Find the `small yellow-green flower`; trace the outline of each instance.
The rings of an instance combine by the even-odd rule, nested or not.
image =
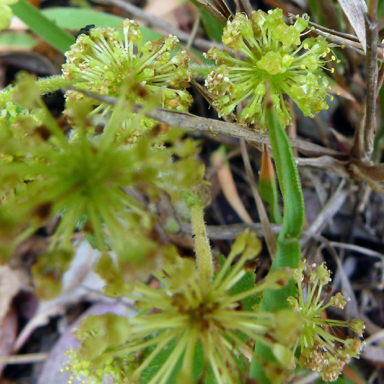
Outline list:
[[[302,367],[308,367],[314,371],[318,371],[324,381],[335,381],[351,358],[359,358],[363,343],[361,339],[365,327],[363,321],[359,319],[354,319],[350,321],[335,320],[322,317],[325,309],[332,306],[338,308],[343,309],[348,301],[342,294],[338,293],[330,298],[326,304],[322,296],[324,287],[331,281],[330,274],[324,263],[320,266],[314,265],[309,266],[304,262],[300,262],[293,275],[298,287],[298,298],[291,297],[287,299],[292,309],[300,313],[303,320],[303,329],[299,341],[301,353],[299,361]],[[339,327],[347,328],[357,334],[358,338],[340,337],[342,332],[336,332]]]
[[[78,89],[96,92],[103,95],[118,97],[122,86],[128,78],[132,86],[126,94],[126,98],[136,102],[141,102],[148,94],[159,94],[161,99],[160,106],[181,111],[186,111],[193,100],[191,96],[185,89],[191,78],[191,73],[188,67],[189,58],[186,51],[182,50],[175,54],[172,52],[176,47],[178,40],[175,36],[170,36],[157,40],[142,42],[143,36],[138,24],[132,20],[126,19],[120,26],[122,34],[116,29],[93,28],[88,35],[83,33],[77,38],[76,42],[66,54],[67,61],[62,68],[64,78],[79,81],[76,85]],[[112,107],[102,102],[97,109],[105,113]]]
[[[325,77],[319,75],[325,64],[325,58],[330,51],[328,44],[323,37],[308,38],[301,42],[301,33],[308,25],[308,15],[298,18],[294,25],[288,26],[284,21],[282,10],[277,8],[266,13],[260,10],[252,12],[252,19],[248,18],[245,14],[237,13],[233,19],[228,22],[223,34],[223,42],[238,55],[234,57],[226,51],[213,48],[207,53],[205,57],[217,61],[218,69],[211,72],[206,79],[206,85],[214,100],[213,104],[221,116],[229,115],[234,110],[236,106],[247,100],[247,104],[237,116],[239,122],[245,124],[258,124],[262,127],[266,126],[264,113],[267,91],[282,121],[286,125],[291,124],[292,118],[288,104],[284,97],[288,94],[306,116],[311,116],[328,108],[326,101],[328,83]]]

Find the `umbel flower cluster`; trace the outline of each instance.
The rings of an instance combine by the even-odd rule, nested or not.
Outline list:
[[[314,264],[310,266],[305,262],[300,262],[297,269],[293,272],[293,277],[298,287],[298,298],[289,297],[288,301],[292,309],[300,313],[303,320],[303,329],[299,341],[301,353],[299,361],[301,366],[309,368],[320,373],[324,381],[335,381],[351,358],[359,358],[363,343],[361,339],[365,328],[363,320],[355,319],[348,321],[335,320],[322,317],[326,308],[331,307],[343,309],[348,301],[340,292],[329,298],[326,304],[322,296],[324,289],[331,280],[330,273],[324,263],[318,266]],[[342,336],[341,328],[345,328],[354,332],[359,337],[351,338],[346,335]]]
[[[260,124],[261,128],[265,126],[265,113],[266,93],[269,92],[271,100],[278,113],[283,124],[288,126],[292,120],[290,109],[283,95],[288,95],[297,105],[305,115],[313,117],[315,113],[329,108],[325,100],[327,94],[328,82],[325,77],[318,74],[324,68],[326,55],[331,52],[327,42],[323,37],[310,37],[301,42],[301,34],[308,25],[308,16],[299,17],[294,25],[288,26],[284,21],[282,9],[275,9],[266,13],[260,10],[252,12],[251,20],[244,14],[238,12],[225,28],[222,40],[238,56],[234,57],[228,52],[213,48],[207,53],[205,57],[216,61],[218,68],[211,72],[206,79],[206,85],[214,100],[213,104],[221,116],[227,116],[243,101],[248,100],[248,103],[237,116],[237,120],[243,124]]]
[[[72,238],[75,230],[82,230],[88,237],[93,246],[104,252],[112,249],[118,256],[118,268],[124,270],[126,265],[144,265],[150,255],[154,260],[162,251],[161,245],[152,238],[151,234],[157,222],[157,213],[149,208],[164,192],[176,202],[182,200],[181,191],[200,184],[204,168],[196,160],[197,143],[191,139],[182,139],[182,132],[176,129],[158,130],[141,137],[132,145],[125,144],[124,131],[117,135],[124,120],[128,129],[140,125],[141,115],[131,114],[131,102],[122,100],[114,109],[111,116],[101,134],[88,135],[89,128],[97,129],[89,123],[87,103],[69,103],[66,108],[77,131],[73,139],[64,132],[46,108],[36,89],[35,78],[24,76],[18,84],[14,93],[14,101],[19,107],[10,105],[0,118],[0,159],[1,163],[0,180],[0,246],[2,259],[11,253],[19,243],[55,217],[59,219],[46,254],[42,255],[34,266],[38,291],[46,297],[52,297],[60,292],[60,276],[68,267],[72,254]]]
[[[132,101],[142,102],[148,94],[157,94],[160,100],[158,106],[185,112],[192,102],[192,97],[185,89],[191,79],[191,72],[188,67],[189,58],[186,52],[182,50],[175,54],[170,53],[177,47],[178,39],[171,35],[162,39],[143,42],[143,35],[137,23],[127,18],[120,26],[122,33],[115,28],[92,28],[89,34],[82,34],[78,37],[76,42],[66,54],[67,60],[62,69],[63,77],[70,80],[75,80],[77,89],[90,91],[109,96],[121,96],[121,88],[125,81],[129,80],[132,85],[129,90],[124,96]],[[102,102],[93,113],[101,112],[106,113],[111,109],[111,105]]]
[[[270,347],[277,362],[262,361],[264,370],[270,381],[275,384],[287,382],[298,360],[300,365],[318,372],[324,381],[335,381],[351,358],[359,358],[363,343],[361,339],[365,326],[359,318],[349,321],[328,319],[324,317],[326,309],[331,306],[343,309],[348,300],[339,293],[333,296],[325,303],[322,297],[323,289],[330,282],[330,272],[324,264],[308,266],[304,261],[293,272],[293,277],[298,287],[297,297],[289,297],[288,301],[292,309],[271,313],[258,311],[258,297],[266,289],[278,289],[285,285],[292,275],[289,271],[282,269],[269,274],[264,284],[254,285],[254,274],[245,270],[245,263],[253,259],[260,250],[260,241],[251,233],[243,233],[237,238],[227,259],[221,258],[219,270],[204,290],[196,263],[192,259],[181,258],[174,248],[169,248],[162,270],[154,274],[160,286],[137,283],[131,295],[140,314],[128,319],[115,315],[91,316],[82,321],[75,333],[81,344],[77,351],[71,350],[67,353],[69,360],[67,367],[77,378],[88,384],[100,384],[109,377],[119,382],[134,384],[143,382],[151,384],[174,382],[231,384],[246,382],[249,359],[253,354],[252,347],[254,343],[262,343]],[[342,328],[352,330],[358,337],[352,338],[336,333]]]
[[[176,376],[182,382],[212,382],[222,384],[243,383],[250,357],[253,353],[252,346],[248,341],[259,342],[272,346],[272,342],[265,336],[275,322],[273,313],[259,313],[253,308],[256,303],[256,294],[262,292],[265,288],[276,289],[288,282],[291,275],[284,270],[270,275],[264,284],[254,286],[254,273],[244,270],[244,264],[252,259],[260,252],[261,242],[251,233],[243,233],[236,240],[227,259],[223,259],[220,269],[206,287],[202,283],[199,272],[193,259],[181,258],[175,249],[168,253],[168,260],[163,265],[163,270],[155,275],[161,287],[157,288],[142,284],[136,284],[132,297],[137,301],[135,305],[140,312],[137,316],[127,319],[107,314],[104,320],[98,320],[98,316],[86,318],[76,332],[81,342],[80,350],[68,352],[71,359],[69,367],[74,374],[87,383],[100,383],[106,376],[110,375],[119,382],[161,384],[173,382]],[[106,330],[107,322],[113,324],[111,332]],[[120,369],[122,360],[126,363],[124,371]],[[239,260],[231,267],[234,260],[240,256]],[[158,364],[160,358],[163,364]]]

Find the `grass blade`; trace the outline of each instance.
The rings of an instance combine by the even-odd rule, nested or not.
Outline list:
[[[18,18],[28,25],[30,29],[41,37],[55,48],[64,53],[69,50],[70,46],[75,42],[75,38],[51,21],[36,8],[24,0],[20,0],[11,6],[14,13]]]

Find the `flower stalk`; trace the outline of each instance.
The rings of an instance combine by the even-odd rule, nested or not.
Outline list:
[[[195,252],[200,283],[204,291],[210,286],[211,280],[213,276],[213,262],[212,253],[208,237],[207,237],[205,221],[204,220],[204,212],[203,207],[200,202],[195,204],[191,208],[191,220],[194,237],[195,248]]]
[[[303,198],[300,180],[294,155],[286,132],[273,106],[272,102],[267,99],[266,112],[266,117],[273,156],[275,161],[276,170],[283,199],[284,211],[282,226],[280,233],[277,240],[277,253],[271,267],[271,271],[284,267],[296,268],[297,265],[301,258],[301,251],[299,241],[299,237],[303,228],[305,215]],[[287,298],[295,293],[296,288],[292,279],[285,287],[277,290],[265,290],[260,307],[260,311],[277,311],[288,307]],[[264,372],[263,364],[259,361],[274,361],[275,359],[271,350],[263,344],[256,344],[255,353],[261,359],[254,359],[251,366],[251,376],[259,379],[265,384],[270,384],[271,382]]]

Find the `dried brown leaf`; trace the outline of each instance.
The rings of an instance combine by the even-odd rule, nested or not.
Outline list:
[[[367,166],[363,164],[357,163],[353,163],[349,165],[349,169],[351,176],[357,180],[366,181],[371,188],[376,191],[380,193],[384,194],[384,190],[377,183],[377,181],[384,181],[384,164],[375,165],[373,166]]]
[[[168,14],[172,12],[181,5],[179,1],[180,0],[167,0],[167,3],[165,7],[164,0],[152,0],[145,6],[144,10],[159,17]]]
[[[384,164],[378,164],[370,166],[363,164],[359,164],[358,166],[361,172],[362,172],[368,177],[374,181],[377,182],[384,182]]]
[[[347,170],[348,162],[344,161],[340,161],[332,157],[328,156],[323,156],[316,158],[298,158],[296,159],[298,166],[311,167],[326,170],[330,173],[334,174],[340,177],[344,177],[348,178],[350,175]]]
[[[273,233],[270,221],[260,194],[253,171],[251,165],[248,154],[246,145],[245,140],[240,140],[240,146],[244,164],[246,171],[250,184],[252,192],[260,219],[263,228],[264,236],[271,259],[274,260],[277,250],[277,244],[276,239]]]
[[[334,136],[336,138],[339,149],[346,153],[351,149],[353,144],[353,140],[352,139],[345,136],[339,132],[332,128],[330,128],[330,131]]]
[[[235,0],[235,1],[237,8],[237,12],[241,12],[247,14],[248,18],[252,18],[252,7],[249,0]]]
[[[366,384],[366,381],[363,380],[359,375],[359,374],[354,371],[350,366],[346,365],[343,370],[343,375],[352,381],[353,383],[358,384]]]
[[[17,333],[18,329],[18,316],[16,310],[13,308],[11,308],[0,322],[0,356],[7,356],[13,352],[13,348]],[[5,368],[5,364],[0,364],[0,377],[4,368]]]
[[[221,23],[225,26],[227,22],[233,15],[232,13],[226,4],[223,0],[196,0],[196,2],[202,6],[204,8],[214,17]]]
[[[356,102],[356,100],[354,96],[348,91],[344,88],[337,84],[335,84],[331,86],[329,90],[329,93],[338,95],[348,100]]]
[[[217,171],[218,178],[224,195],[228,202],[242,220],[246,223],[252,223],[252,219],[245,208],[242,202],[238,193],[232,173],[227,163],[223,161],[220,151],[216,151],[213,156],[213,164],[218,166]]]
[[[11,303],[14,297],[19,291],[22,286],[22,283],[20,279],[20,276],[17,271],[14,270],[7,265],[2,265],[4,266],[0,266],[0,324],[6,315],[10,308]]]
[[[369,346],[364,347],[362,354],[363,358],[367,360],[368,360],[372,363],[376,364],[377,365],[384,366],[384,351],[382,347],[369,345]]]
[[[347,17],[351,25],[355,31],[358,38],[362,45],[364,51],[366,54],[366,35],[365,18],[364,16],[367,12],[367,8],[366,3],[362,0],[338,0],[340,5]]]
[[[107,303],[98,303],[91,306],[87,311],[82,314],[80,318],[65,331],[57,341],[54,346],[50,351],[48,357],[43,366],[37,381],[38,384],[68,384],[72,372],[65,370],[61,372],[63,365],[68,361],[68,357],[64,353],[70,349],[75,349],[79,347],[79,342],[73,335],[72,330],[78,326],[81,320],[90,315],[101,315],[107,313],[113,313],[122,316],[128,316],[129,313],[134,313],[134,309],[116,300],[115,302]],[[81,384],[81,381],[75,378],[70,381],[74,384]]]

